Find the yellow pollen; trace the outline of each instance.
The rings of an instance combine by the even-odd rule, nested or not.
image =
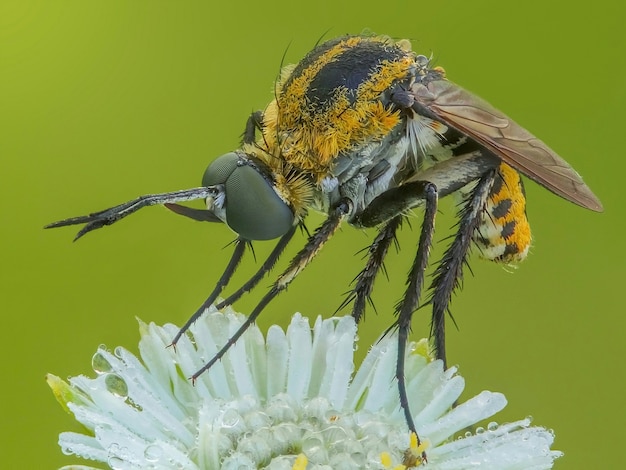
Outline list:
[[[306,456],[305,455],[301,453],[296,458],[292,467],[292,470],[306,470],[307,464],[308,464],[308,460]]]
[[[416,434],[412,432],[410,436],[410,444],[409,448],[405,450],[404,455],[403,465],[407,468],[413,468],[419,466],[424,462],[422,456],[429,445],[425,441],[418,444],[418,438]]]

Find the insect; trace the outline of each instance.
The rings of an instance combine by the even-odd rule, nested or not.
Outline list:
[[[173,339],[173,344],[221,293],[252,241],[278,239],[273,251],[249,280],[217,306],[231,304],[257,284],[275,264],[310,210],[322,211],[327,216],[267,292],[240,329],[193,378],[210,368],[233,345],[273,298],[286,288],[316,255],[344,221],[356,227],[378,227],[378,232],[369,248],[367,260],[343,305],[353,304],[351,313],[358,322],[362,317],[376,277],[400,225],[411,209],[423,207],[423,221],[405,293],[396,307],[398,338],[397,376],[401,405],[411,432],[416,430],[409,410],[404,379],[404,358],[412,314],[421,305],[431,303],[433,348],[437,356],[445,361],[445,321],[452,293],[459,283],[470,247],[474,245],[485,259],[508,263],[524,260],[532,240],[526,214],[526,200],[520,173],[567,200],[596,212],[603,207],[575,170],[540,140],[484,101],[447,79],[444,69],[432,66],[428,58],[413,52],[408,41],[395,41],[383,36],[345,36],[322,43],[309,52],[297,65],[285,67],[275,86],[275,99],[264,109],[249,117],[240,148],[216,159],[207,167],[200,187],[168,193],[148,195],[102,211],[49,224],[46,228],[85,224],[75,238],[115,222],[146,206],[162,204],[179,214],[201,221],[226,223],[237,235],[232,257],[212,293]],[[462,197],[458,228],[447,251],[435,270],[428,299],[422,296],[439,199],[454,192]],[[177,203],[204,198],[207,209],[193,209]]]

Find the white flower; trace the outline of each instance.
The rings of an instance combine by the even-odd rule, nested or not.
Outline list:
[[[235,469],[256,468],[279,469],[400,469],[422,450],[415,448],[400,409],[395,379],[396,335],[387,335],[372,348],[352,379],[356,327],[351,317],[317,319],[312,330],[307,319],[295,314],[286,334],[277,325],[270,328],[265,341],[258,328],[252,326],[218,364],[192,384],[187,378],[204,364],[242,323],[243,317],[230,311],[207,313],[174,348],[166,347],[179,329],[173,325],[158,326],[140,323],[141,340],[139,346],[142,361],[120,346],[112,353],[101,347],[93,356],[94,379],[81,376],[71,378],[68,383],[50,374],[47,379],[58,400],[86,427],[86,433],[63,432],[58,440],[63,452],[103,463],[114,469]],[[448,470],[473,468],[504,469],[549,469],[561,452],[549,450],[554,438],[552,432],[540,427],[530,427],[530,419],[502,425],[490,424],[471,433],[464,429],[492,416],[507,404],[503,395],[486,391],[453,409],[465,384],[454,368],[443,371],[442,363],[429,358],[424,340],[407,355],[406,376],[411,409],[429,459],[424,468]]]

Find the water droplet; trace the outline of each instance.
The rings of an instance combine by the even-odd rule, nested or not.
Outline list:
[[[113,470],[124,470],[130,468],[128,464],[122,458],[115,456],[110,456],[108,459],[108,463],[109,467]]]
[[[128,387],[125,381],[122,377],[118,375],[113,373],[108,373],[105,378],[105,385],[107,390],[112,394],[118,397],[122,398],[126,398],[128,395]]]
[[[325,420],[328,412],[336,413],[331,407],[330,403],[327,398],[321,397],[317,397],[310,400],[304,404],[303,409],[303,416],[313,418],[317,420]]]
[[[94,371],[98,374],[102,374],[110,372],[112,370],[112,366],[100,351],[97,351],[92,357],[92,367]]]
[[[257,410],[249,413],[245,416],[245,422],[247,427],[253,430],[257,430],[265,428],[271,424],[271,421],[268,415],[265,413]]]
[[[239,423],[240,419],[240,415],[236,410],[232,409],[228,409],[223,413],[221,421],[222,421],[222,427],[227,428],[231,428],[235,426]]]
[[[489,431],[496,431],[498,428],[498,423],[494,421],[488,423],[487,428]]]
[[[483,434],[485,432],[485,428],[480,426],[476,428],[475,432],[478,436],[478,434]]]
[[[328,459],[327,450],[325,445],[323,441],[317,437],[313,436],[309,436],[302,440],[302,452],[309,457],[309,461],[314,462],[326,462]]]
[[[163,454],[163,449],[155,444],[150,444],[145,448],[144,452],[144,456],[147,462],[158,462]]]
[[[325,429],[321,431],[321,434],[326,442],[333,442],[335,446],[350,439],[350,436],[347,430],[339,426],[330,426]]]
[[[276,443],[275,445],[284,448],[288,447],[291,443],[296,442],[301,438],[303,430],[301,426],[291,423],[281,422],[281,423],[272,427],[272,441]]]

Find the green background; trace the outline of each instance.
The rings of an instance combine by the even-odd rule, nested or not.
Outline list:
[[[2,362],[0,457],[3,468],[53,468],[77,460],[62,455],[56,444],[58,432],[78,428],[56,403],[43,378],[48,371],[64,377],[90,372],[90,357],[99,344],[137,348],[137,316],[146,321],[182,323],[209,291],[231,252],[223,247],[234,237],[225,227],[194,223],[157,208],[143,211],[113,227],[98,231],[73,244],[74,229],[41,230],[45,223],[102,209],[142,194],[196,187],[208,162],[236,146],[248,113],[267,104],[285,49],[287,62],[297,62],[319,38],[370,30],[413,40],[414,50],[434,55],[450,78],[493,103],[551,145],[577,169],[604,203],[605,213],[599,215],[575,206],[528,182],[528,211],[535,235],[529,259],[514,272],[473,258],[462,293],[454,297],[453,308],[460,330],[448,329],[449,359],[467,379],[466,397],[485,389],[505,392],[510,404],[495,420],[510,421],[532,415],[536,424],[556,429],[556,448],[567,453],[556,468],[624,468],[624,286],[624,161],[625,57],[624,2],[601,0],[590,3],[530,1],[522,2],[483,1],[407,2],[339,1],[176,2],[154,1],[3,1],[0,5],[0,157]],[[358,252],[374,235],[345,226],[294,284],[268,308],[259,324],[286,324],[292,313],[331,316],[363,262]],[[400,236],[401,254],[392,254],[387,265],[390,279],[378,282],[374,298],[379,314],[370,310],[361,331],[360,355],[391,320],[392,307],[400,295],[416,241],[419,214]],[[454,207],[443,202],[433,260],[439,257],[454,220]],[[248,313],[270,282],[266,280],[236,307]],[[417,313],[413,334],[417,339],[428,332],[427,310]],[[242,280],[255,266],[250,258],[235,280]],[[257,259],[268,252],[271,244],[257,243]],[[316,215],[308,220],[311,229],[323,219]],[[298,236],[289,256],[304,239]]]

